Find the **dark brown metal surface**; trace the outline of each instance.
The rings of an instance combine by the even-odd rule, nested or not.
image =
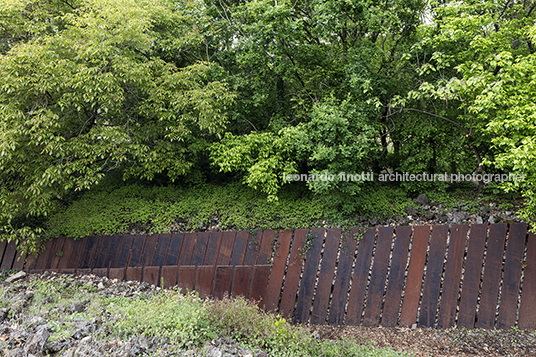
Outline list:
[[[172,234],[170,239],[169,248],[167,253],[166,260],[164,265],[169,266],[173,266],[179,264],[179,256],[180,256],[184,238],[184,233],[178,234]]]
[[[416,226],[414,229],[410,259],[408,270],[400,319],[400,325],[404,327],[410,327],[416,322],[421,289],[423,282],[423,275],[430,232],[430,226]]]
[[[478,315],[478,319],[476,323],[476,328],[485,328],[490,329],[495,326],[496,309],[497,305],[500,281],[501,277],[502,261],[505,245],[506,227],[505,222],[500,224],[494,224],[490,226],[486,258],[482,283],[482,289]]]
[[[167,252],[168,250],[169,244],[170,242],[171,234],[160,234],[158,243],[154,259],[152,265],[155,266],[161,266],[165,265]]]
[[[277,240],[277,247],[274,256],[273,267],[271,271],[270,280],[268,284],[266,299],[264,301],[267,311],[274,311],[278,306],[284,277],[287,259],[287,255],[290,249],[290,245],[292,237],[292,231],[287,230],[285,231],[280,231]]]
[[[118,249],[116,260],[111,264],[111,268],[117,269],[119,268],[123,269],[129,265],[129,260],[131,252],[132,247],[135,239],[132,235],[123,235],[121,239],[121,243]]]
[[[467,252],[465,270],[462,282],[462,288],[460,305],[459,309],[457,327],[473,328],[475,320],[477,301],[480,285],[480,281],[487,230],[487,224],[473,224],[471,229]]]
[[[160,272],[160,266],[145,266],[143,270],[143,281],[148,283],[149,284],[153,285],[160,286],[159,276]]]
[[[390,227],[380,227],[378,233],[378,238],[375,251],[372,272],[367,296],[367,300],[363,320],[363,326],[377,326],[379,323],[379,319],[381,311],[381,306],[384,293],[387,272],[389,260],[389,256],[392,240],[393,229]]]
[[[445,279],[443,285],[440,309],[438,319],[438,328],[447,328],[455,326],[456,312],[458,302],[458,298],[463,262],[466,238],[467,234],[467,226],[463,225],[453,225],[451,228],[451,234],[445,271]]]
[[[198,266],[196,276],[195,289],[199,294],[200,298],[204,298],[212,294],[212,287],[214,271],[214,265],[208,266]]]
[[[179,266],[177,286],[183,294],[193,291],[195,282],[196,266]]]
[[[197,233],[185,233],[183,239],[182,247],[179,259],[179,265],[191,265],[193,253],[196,245],[197,237]]]
[[[324,238],[324,229],[312,229],[308,236],[306,257],[305,261],[305,265],[299,291],[296,312],[294,319],[295,322],[304,323],[308,323],[309,316],[315,285],[318,265]]]
[[[334,276],[335,266],[339,249],[339,239],[341,236],[341,230],[330,228],[327,232],[326,240],[324,250],[322,257],[322,265],[320,270],[311,319],[311,323],[316,324],[325,324],[328,306],[331,293],[331,288]]]
[[[248,296],[250,279],[251,275],[252,266],[235,266],[234,269],[232,283],[231,291],[233,296],[241,296],[246,297]]]
[[[70,269],[69,265],[71,258],[72,255],[74,251],[75,243],[74,239],[68,237],[64,243],[64,244],[62,252],[63,252],[58,264],[58,270],[61,272],[65,271],[65,269]]]
[[[345,306],[347,301],[348,289],[352,266],[354,259],[354,255],[356,248],[356,240],[353,235],[357,232],[353,230],[344,232],[340,251],[339,262],[337,266],[337,273],[334,285],[330,310],[329,313],[328,324],[340,325],[344,322]]]
[[[497,323],[497,327],[501,329],[509,329],[515,325],[520,282],[522,267],[523,256],[525,248],[526,232],[527,226],[523,223],[511,223],[509,229],[506,258],[503,279],[503,283],[501,291],[501,298],[498,318]]]
[[[0,271],[5,270],[11,269],[16,255],[17,249],[15,241],[12,241],[7,244],[3,258],[1,261],[0,267]]]
[[[345,323],[348,325],[360,325],[363,309],[363,305],[366,291],[370,265],[374,246],[376,228],[369,228],[363,235],[358,244],[358,253],[354,271],[352,278],[352,284],[348,304],[347,314]]]
[[[528,235],[526,258],[524,264],[523,274],[524,274],[520,305],[518,327],[521,329],[534,329],[536,326],[536,253],[536,236],[533,232]]]
[[[175,266],[162,266],[161,274],[164,282],[164,288],[166,288],[167,289],[177,285],[178,270],[178,266],[174,265]]]
[[[231,295],[231,284],[233,269],[233,267],[229,265],[225,266],[217,266],[215,274],[214,282],[213,295],[215,298],[222,299],[224,295]]]
[[[233,249],[235,241],[236,232],[231,231],[223,232],[221,240],[220,250],[218,256],[217,265],[231,265],[231,258],[233,253]]]
[[[412,231],[412,227],[408,226],[396,227],[396,238],[393,250],[391,266],[387,288],[386,290],[384,306],[381,323],[382,326],[392,327],[397,325],[399,312],[401,308],[401,299],[407,260],[410,240]]]
[[[270,260],[272,255],[272,250],[275,240],[277,232],[272,230],[267,230],[262,232],[262,240],[260,245],[256,263],[257,265],[261,265],[270,264]]]
[[[245,256],[243,261],[243,265],[255,265],[260,247],[261,242],[262,238],[262,231],[254,231],[249,237],[247,241],[247,246]]]
[[[270,273],[271,267],[270,265],[256,265],[253,269],[253,273],[251,281],[251,287],[250,289],[249,298],[259,302],[259,304],[262,308],[263,302],[266,296],[267,290],[268,281]]]
[[[308,229],[297,229],[294,233],[294,240],[293,240],[286,274],[280,306],[280,311],[281,315],[287,318],[292,316],[294,309],[299,281],[303,262],[303,246],[308,234]]]
[[[217,261],[221,242],[222,234],[221,232],[211,232],[210,235],[203,263],[203,265],[215,265]]]
[[[231,259],[231,265],[242,265],[244,261],[248,243],[249,236],[248,232],[242,232],[237,232],[236,234],[234,247]]]

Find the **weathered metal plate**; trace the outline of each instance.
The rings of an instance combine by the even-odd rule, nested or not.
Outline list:
[[[365,296],[369,271],[374,245],[376,228],[369,228],[364,233],[358,244],[358,253],[354,271],[351,282],[351,288],[346,319],[346,325],[360,325],[363,308],[363,304]],[[354,234],[359,234],[356,230]]]
[[[447,328],[455,326],[456,315],[458,302],[458,297],[460,290],[460,283],[462,271],[465,246],[467,235],[467,226],[463,225],[453,225],[451,228],[451,234],[445,271],[445,279],[443,283],[442,295],[438,320],[438,328]]]
[[[308,321],[316,281],[317,269],[319,262],[322,247],[324,239],[324,235],[325,231],[322,229],[312,229],[308,238],[305,265],[301,282],[296,309],[296,313],[294,317],[294,321],[300,323],[307,323]]]
[[[391,247],[393,231],[393,228],[389,227],[379,227],[376,248],[374,256],[374,260],[369,287],[367,295],[367,299],[363,321],[363,326],[377,326],[379,322],[382,300],[383,299],[389,259],[389,255]]]
[[[419,303],[420,299],[421,287],[423,283],[423,275],[429,238],[430,236],[430,226],[416,226],[414,229],[410,259],[404,294],[400,319],[400,325],[404,327],[409,327],[416,323]]]
[[[477,302],[480,284],[480,280],[488,225],[486,224],[473,224],[471,228],[470,236],[467,251],[466,263],[462,283],[462,288],[460,306],[457,327],[474,328]]]
[[[509,230],[507,250],[503,279],[503,283],[501,291],[501,298],[498,318],[497,323],[497,327],[501,329],[509,329],[515,326],[516,320],[517,305],[518,299],[523,257],[525,246],[527,225],[523,223],[512,223]]]
[[[391,266],[385,298],[384,306],[381,323],[382,326],[392,327],[397,325],[399,312],[401,308],[401,299],[404,282],[404,278],[412,229],[413,228],[409,226],[396,227],[396,238],[393,250]]]
[[[524,274],[520,305],[518,327],[521,329],[534,329],[536,326],[536,260],[536,236],[533,232],[528,235],[526,258],[524,264],[523,274]]]
[[[504,222],[499,224],[494,224],[490,226],[483,280],[482,281],[482,289],[478,315],[478,319],[476,323],[476,328],[485,328],[490,329],[495,326],[495,320],[501,274],[506,232],[507,227]]]
[[[327,232],[326,240],[322,257],[322,263],[319,275],[315,298],[311,318],[311,324],[325,324],[326,322],[327,309],[328,309],[331,292],[332,283],[334,278],[335,266],[337,258],[337,254],[339,249],[339,240],[341,236],[341,230],[330,228]]]
[[[281,295],[280,311],[281,315],[290,318],[294,310],[300,275],[303,263],[303,247],[309,231],[308,229],[297,229],[294,233],[294,239],[292,243],[291,251],[289,259],[287,271],[284,284],[282,296]]]
[[[287,256],[290,249],[290,245],[292,237],[292,231],[288,230],[284,231],[280,231],[277,240],[277,247],[275,251],[273,265],[267,290],[267,295],[264,301],[267,311],[275,311],[278,305],[287,261]]]
[[[340,325],[344,322],[345,308],[349,287],[349,283],[357,240],[354,237],[356,230],[344,232],[340,253],[339,262],[337,268],[337,273],[333,289],[332,300],[328,320],[328,324]]]

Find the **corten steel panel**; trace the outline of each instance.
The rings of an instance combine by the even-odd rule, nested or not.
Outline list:
[[[73,250],[71,254],[67,268],[71,269],[76,269],[80,267],[86,252],[87,239],[78,239],[74,241],[74,245]]]
[[[226,265],[228,266],[217,266],[216,268],[214,281],[213,296],[216,298],[221,299],[225,295],[231,295],[231,283],[233,270],[233,266]]]
[[[79,268],[82,269],[91,269],[93,266],[93,262],[94,254],[96,250],[98,241],[98,238],[95,236],[90,236],[86,238],[83,239],[86,240],[85,250],[81,256],[81,259]]]
[[[399,312],[401,305],[401,298],[404,281],[405,270],[408,256],[409,244],[412,231],[412,227],[408,226],[396,227],[396,238],[393,250],[391,266],[389,275],[389,279],[385,296],[384,306],[381,323],[382,326],[392,327],[397,325]]]
[[[490,225],[489,235],[487,249],[486,259],[482,284],[482,289],[478,317],[476,324],[476,328],[485,328],[490,329],[495,326],[495,321],[496,311],[503,259],[503,255],[505,246],[505,240],[507,225],[504,223]]]
[[[179,265],[191,265],[193,253],[196,245],[197,237],[197,233],[185,233],[183,240],[182,248],[179,259]]]
[[[195,246],[192,257],[191,265],[202,265],[203,262],[205,257],[206,252],[210,234],[207,232],[199,232],[201,233],[197,233],[197,238]]]
[[[525,265],[523,274],[524,274],[520,305],[518,327],[521,329],[534,329],[536,326],[536,253],[536,235],[532,233],[528,235],[526,260],[524,262]]]
[[[423,278],[424,265],[426,260],[426,255],[430,231],[430,226],[416,226],[414,229],[410,259],[404,294],[400,319],[400,326],[408,327],[416,322],[421,289]]]
[[[126,273],[125,276],[127,281],[141,281],[142,279],[142,267],[129,267],[126,269]]]
[[[217,261],[217,265],[231,265],[231,259],[235,242],[236,232],[228,231],[223,232],[218,259]]]
[[[7,245],[0,267],[0,271],[5,270],[11,269],[17,252],[17,249],[15,241],[10,241]]]
[[[305,266],[304,269],[297,301],[296,314],[294,318],[295,322],[305,323],[308,321],[315,285],[318,265],[324,238],[324,229],[312,229],[309,238],[309,247],[306,254]]]
[[[448,226],[444,225],[442,226],[434,225],[432,229],[432,233],[426,274],[424,282],[422,301],[419,316],[419,326],[426,327],[434,327],[435,323],[435,319],[438,307],[438,303],[443,266],[446,249],[446,245],[448,230]]]
[[[308,229],[297,229],[294,233],[294,239],[292,243],[291,251],[281,299],[280,308],[279,310],[282,316],[289,317],[292,315],[294,308],[301,271],[303,263],[303,258],[302,250],[308,233]]]
[[[256,264],[261,265],[267,264],[271,264],[270,260],[272,255],[272,251],[276,236],[276,231],[271,230],[267,230],[262,232],[262,240],[260,246]]]
[[[337,266],[337,274],[334,285],[330,310],[328,320],[328,324],[339,325],[343,323],[348,291],[348,287],[356,246],[356,240],[353,236],[358,233],[358,228],[354,228],[350,231],[344,232],[339,259],[339,262]]]
[[[143,266],[152,266],[152,263],[155,255],[156,249],[158,242],[158,235],[149,235],[151,236],[146,236],[146,241],[144,250],[143,254],[142,263]]]
[[[73,238],[66,238],[62,250],[63,254],[60,259],[58,264],[58,268],[61,273],[65,270],[63,269],[70,269],[69,265],[73,251],[74,253],[75,242]]]
[[[165,265],[167,253],[170,241],[171,234],[160,234],[160,236],[154,260],[153,262],[153,266],[161,266]]]
[[[361,317],[363,309],[363,304],[365,296],[370,265],[371,261],[375,238],[375,233],[376,229],[370,228],[365,231],[362,238],[358,244],[358,253],[352,280],[352,284],[349,298],[346,322],[347,325],[359,325],[361,321]]]
[[[232,283],[231,291],[233,296],[241,296],[246,297],[248,296],[250,277],[251,279],[251,274],[252,266],[235,266],[234,269]]]
[[[98,239],[98,245],[96,249],[95,254],[94,261],[92,267],[93,269],[98,268],[104,268],[106,267],[105,263],[107,262],[105,261],[110,244],[110,237],[108,236],[99,236]]]
[[[24,271],[28,271],[27,272],[33,269],[34,269],[36,262],[38,258],[35,254],[30,254],[26,256],[26,257],[24,265]]]
[[[47,268],[47,264],[49,256],[54,253],[51,253],[53,241],[51,240],[50,240],[45,243],[44,252],[41,253],[38,258],[35,265],[35,271],[42,271]]]
[[[212,294],[212,287],[214,271],[215,267],[212,265],[208,266],[198,266],[197,270],[195,286],[195,290],[198,292],[200,297],[204,298]]]
[[[183,242],[184,235],[183,233],[177,234],[173,233],[171,236],[168,250],[165,263],[164,265],[169,266],[174,266],[178,264],[181,250]]]
[[[196,266],[179,266],[178,278],[177,287],[180,289],[181,293],[185,294],[194,290],[195,277],[196,273]]]
[[[451,228],[451,235],[445,271],[445,279],[443,283],[442,295],[438,320],[438,328],[445,328],[453,327],[455,325],[456,311],[458,303],[458,297],[463,263],[465,246],[467,234],[467,225],[453,225]]]
[[[275,251],[273,265],[267,290],[267,295],[264,301],[267,311],[274,311],[278,305],[285,272],[287,257],[290,248],[290,244],[292,237],[292,231],[288,230],[279,232],[277,243],[277,247]]]
[[[3,261],[3,257],[7,244],[7,242],[5,241],[0,241],[0,265],[1,265]]]
[[[337,255],[339,248],[339,242],[341,235],[341,230],[330,228],[327,232],[326,240],[324,250],[322,257],[322,263],[318,279],[318,283],[311,318],[311,323],[316,324],[326,324],[326,317],[334,274]]]
[[[17,254],[13,263],[13,265],[12,269],[17,270],[23,270],[25,262],[26,253],[22,253],[22,251],[21,250],[17,250]]]
[[[76,269],[76,275],[82,276],[83,275],[87,275],[91,274],[91,269],[89,268],[78,268],[80,269]]]
[[[164,283],[164,288],[170,288],[174,286],[176,286],[177,282],[178,272],[178,266],[174,265],[172,266],[163,266],[161,272]]]
[[[146,240],[144,235],[136,235],[135,237],[132,245],[130,257],[128,265],[130,267],[137,267],[141,265],[142,261],[142,255],[144,248],[145,242]]]
[[[379,323],[379,319],[381,311],[381,306],[383,298],[389,260],[389,256],[393,234],[393,228],[389,227],[380,227],[378,233],[378,238],[375,252],[371,278],[367,295],[367,299],[363,321],[363,326],[377,326]]]
[[[109,241],[109,246],[108,251],[104,260],[103,268],[104,267],[115,267],[115,262],[117,261],[117,257],[119,253],[121,245],[122,237],[121,235],[115,235],[107,237]]]
[[[127,268],[110,268],[109,271],[109,279],[113,279],[124,280],[125,278],[125,269]]]
[[[246,253],[249,237],[249,233],[242,231],[236,233],[235,242],[233,251],[231,259],[231,265],[242,265],[244,261]]]
[[[259,302],[259,306],[263,307],[264,303],[263,302],[266,296],[268,281],[270,273],[271,267],[270,265],[256,265],[253,270],[253,275],[251,281],[251,287],[250,291],[249,298]]]
[[[501,299],[497,323],[497,327],[501,329],[509,329],[515,325],[516,320],[517,304],[521,274],[523,257],[525,245],[527,225],[523,223],[511,223],[509,229],[508,242],[503,281],[503,285],[501,291]]]
[[[156,286],[160,286],[159,276],[160,270],[160,266],[145,266],[143,270],[143,281]]]
[[[262,231],[254,231],[249,237],[247,242],[247,246],[245,256],[243,261],[243,265],[255,265],[259,251],[260,246],[262,238]]]
[[[104,277],[108,275],[108,269],[106,268],[93,268],[92,273],[93,274],[100,277]]]
[[[52,257],[49,258],[48,268],[51,269],[58,269],[60,258],[64,253],[63,250],[63,246],[65,242],[66,238],[65,237],[62,237],[55,239],[52,249],[54,253]]]
[[[477,300],[479,291],[481,272],[482,268],[485,244],[487,233],[488,224],[472,224],[471,229],[467,252],[466,262],[462,284],[461,298],[457,324],[457,327],[474,328]]]
[[[117,256],[114,262],[112,262],[111,268],[120,268],[125,269],[128,265],[130,255],[134,240],[135,240],[134,236],[125,234],[126,235],[122,235],[121,243],[118,249]]]
[[[205,255],[203,265],[215,265],[218,259],[219,251],[221,242],[222,232],[211,232],[207,246]]]

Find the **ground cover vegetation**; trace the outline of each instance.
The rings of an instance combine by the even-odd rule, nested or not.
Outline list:
[[[408,354],[396,352],[389,348],[375,348],[366,338],[357,336],[351,338],[323,340],[314,335],[304,327],[292,325],[279,315],[265,312],[254,302],[241,297],[224,297],[220,299],[201,299],[194,293],[186,292],[180,293],[175,289],[167,290],[137,282],[122,282],[116,283],[93,276],[31,276],[26,281],[2,284],[4,276],[0,275],[0,292],[5,298],[0,301],[0,310],[3,322],[1,335],[10,330],[19,331],[19,338],[0,339],[0,350],[20,348],[21,340],[29,341],[44,328],[47,332],[36,355],[66,355],[89,346],[92,355],[121,355],[172,356],[211,355],[206,347],[214,340],[229,339],[252,351],[261,349],[266,356],[408,356]],[[26,351],[35,349],[29,342],[25,344]],[[27,330],[32,332],[21,337]],[[153,341],[149,347],[147,341]],[[188,354],[188,350],[196,352]]]
[[[84,212],[99,207],[85,202],[102,202],[101,209],[110,212],[110,222],[95,221],[94,231],[119,232],[129,224],[150,222],[159,231],[181,223],[191,230],[212,215],[225,216],[226,228],[260,227],[271,211],[275,228],[307,226],[328,220],[339,225],[365,214],[402,214],[409,198],[423,192],[452,195],[453,186],[445,182],[403,182],[393,183],[334,181],[284,182],[284,174],[357,174],[362,172],[455,173],[512,173],[526,175],[524,180],[475,186],[483,195],[519,194],[526,200],[519,213],[529,222],[536,216],[535,104],[534,1],[443,1],[399,0],[280,1],[266,0],[231,1],[198,0],[118,1],[96,0],[4,0],[0,6],[0,239],[14,239],[34,250],[37,236],[61,234],[87,235],[87,228],[65,228],[65,220],[92,221]],[[103,206],[113,197],[128,197],[113,207]],[[140,201],[149,205],[124,218]],[[202,218],[180,222],[190,215]]]

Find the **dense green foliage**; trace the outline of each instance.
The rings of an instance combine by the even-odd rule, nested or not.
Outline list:
[[[386,348],[375,348],[364,338],[360,337],[350,340],[336,340],[330,341],[317,339],[303,327],[292,325],[279,315],[268,313],[259,308],[254,301],[249,301],[242,297],[233,298],[225,297],[221,300],[201,299],[196,294],[181,294],[175,290],[163,290],[157,293],[142,293],[129,297],[108,296],[89,283],[84,283],[67,276],[58,276],[47,281],[37,279],[27,283],[27,288],[34,293],[33,298],[21,312],[8,316],[23,323],[23,316],[45,316],[52,331],[49,340],[54,341],[69,338],[80,321],[96,320],[103,325],[102,337],[96,334],[95,338],[110,340],[126,340],[132,335],[142,335],[169,339],[177,351],[185,347],[203,354],[203,345],[212,339],[219,337],[232,338],[243,346],[253,349],[261,348],[273,356],[321,356],[325,357],[336,356],[407,356]],[[87,300],[87,308],[82,312],[65,312],[67,307]],[[0,300],[0,308],[6,307],[9,300]],[[0,286],[0,295],[4,292]]]
[[[35,237],[42,234],[48,216],[62,210],[81,191],[91,189],[109,175],[165,185],[174,182],[184,186],[240,181],[275,203],[288,190],[302,189],[304,184],[285,180],[286,175],[358,174],[362,172],[455,173],[513,173],[525,175],[525,179],[498,185],[501,190],[521,193],[527,200],[524,214],[527,221],[536,217],[535,77],[535,3],[531,1],[441,1],[399,0],[388,2],[358,0],[306,1],[247,0],[242,2],[203,0],[114,1],[100,0],[4,0],[0,8],[0,237],[25,241],[31,250]],[[310,181],[305,184],[313,198],[327,201],[340,215],[359,215],[371,211],[367,193],[376,189],[368,183],[335,179]],[[420,181],[395,183],[411,196],[428,190],[444,192],[449,183]],[[163,213],[155,225],[173,218],[172,213]]]

